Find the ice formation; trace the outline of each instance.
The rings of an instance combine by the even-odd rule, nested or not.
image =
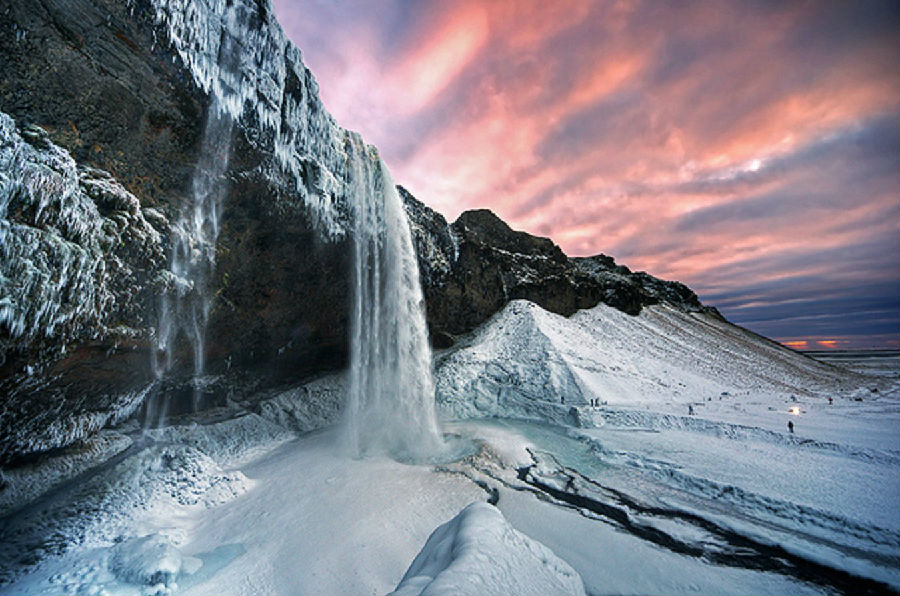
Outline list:
[[[151,0],[153,16],[199,87],[212,96],[221,98],[223,110],[235,120],[255,127],[253,143],[263,146],[273,154],[274,160],[262,166],[268,178],[287,195],[300,198],[324,238],[340,238],[347,233],[352,177],[344,150],[348,132],[338,126],[319,100],[317,83],[302,61],[301,52],[286,37],[276,19],[269,0]],[[232,40],[240,51],[233,66],[224,69],[219,59],[221,45]]]
[[[387,453],[403,459],[417,459],[437,456],[443,447],[435,412],[431,354],[425,321],[424,300],[419,279],[418,265],[405,210],[395,185],[386,167],[356,137],[351,156],[357,182],[353,241],[355,294],[352,313],[350,387],[346,418],[347,443],[352,453],[357,456],[372,452]]]
[[[137,199],[104,172],[90,168],[79,168],[69,153],[49,141],[45,132],[37,126],[29,125],[18,131],[12,118],[0,111],[0,323],[16,344],[27,345],[30,341],[46,339],[60,345],[79,335],[98,337],[106,333],[106,317],[120,305],[113,286],[117,275],[122,279],[133,272],[119,254],[124,245],[151,261],[161,255],[160,234],[146,220]]]
[[[172,292],[162,295],[157,335],[157,349],[154,353],[154,370],[159,378],[171,367],[178,332],[183,332],[193,348],[193,373],[196,381],[205,373],[205,337],[211,302],[209,280],[214,271],[222,198],[228,182],[224,180],[229,159],[233,121],[222,105],[222,99],[214,95],[208,108],[200,155],[194,172],[191,202],[173,231],[170,268],[176,282]],[[222,46],[221,62],[233,62],[236,48],[232,44]],[[197,408],[197,387],[195,383],[194,407]],[[164,410],[157,413],[161,419],[165,414]]]
[[[137,199],[105,172],[77,165],[69,153],[50,142],[44,130],[31,124],[20,127],[7,115],[0,112],[0,365],[18,350],[35,349],[32,360],[22,366],[23,383],[4,385],[4,397],[10,398],[0,410],[0,428],[5,450],[32,452],[65,445],[96,432],[106,424],[128,417],[145,397],[145,386],[115,394],[94,396],[104,407],[67,411],[56,398],[34,408],[32,425],[20,425],[22,404],[12,399],[41,387],[47,363],[65,352],[71,343],[134,335],[141,331],[122,325],[139,306],[134,297],[150,283],[163,254],[160,232],[148,223]]]
[[[25,141],[16,130],[14,120],[0,112],[0,291],[0,323],[14,340],[24,341],[44,337],[64,341],[81,331],[82,325],[111,306],[114,297],[107,284],[109,276],[101,254],[104,241],[103,220],[95,204],[80,187],[76,164],[68,153],[44,140],[41,129],[29,131],[40,148]]]

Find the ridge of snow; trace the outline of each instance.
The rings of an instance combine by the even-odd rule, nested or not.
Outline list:
[[[578,573],[567,563],[555,555],[549,548],[514,529],[496,507],[483,502],[475,502],[466,507],[452,519],[435,529],[391,596],[459,596],[493,594],[517,594],[522,596],[565,595],[585,595],[583,583]]]

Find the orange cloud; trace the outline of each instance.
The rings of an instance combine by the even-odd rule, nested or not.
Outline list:
[[[809,342],[806,340],[792,340],[790,341],[783,341],[782,344],[790,348],[797,350],[802,350],[808,348]]]
[[[457,77],[485,45],[488,37],[488,23],[486,10],[476,4],[469,4],[450,11],[445,20],[427,34],[424,44],[413,46],[397,67],[391,70],[384,84],[391,89],[396,99],[396,110],[414,112],[426,106]]]

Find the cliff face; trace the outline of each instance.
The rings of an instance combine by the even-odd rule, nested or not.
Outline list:
[[[378,152],[336,124],[319,101],[317,85],[297,49],[285,37],[266,0],[0,0],[0,283],[0,463],[30,453],[67,445],[111,422],[132,414],[152,392],[190,395],[191,347],[183,336],[176,338],[173,367],[161,383],[151,370],[162,297],[199,290],[172,269],[173,244],[187,233],[180,222],[191,208],[197,165],[202,156],[206,112],[214,108],[233,121],[213,270],[206,289],[211,297],[205,356],[210,379],[203,403],[241,398],[259,390],[346,365],[351,281],[348,233],[355,203],[374,196],[361,174],[378,164]],[[603,301],[632,314],[662,299],[689,309],[702,308],[690,289],[618,267],[609,258],[569,259],[551,241],[512,230],[488,211],[467,212],[452,224],[402,191],[417,247],[433,343],[444,347],[482,322],[510,300],[523,297],[564,315]]]
[[[377,163],[378,155],[357,136],[338,127],[319,101],[316,82],[274,19],[268,2],[211,0],[41,0],[33,2],[0,1],[0,97],[3,186],[0,195],[4,261],[0,286],[0,460],[22,453],[64,445],[133,410],[153,381],[150,363],[162,295],[189,285],[168,271],[180,217],[191,207],[192,183],[202,143],[205,117],[214,93],[225,116],[234,120],[214,272],[208,288],[212,297],[206,345],[207,371],[227,378],[231,392],[297,378],[319,370],[341,367],[346,359],[349,259],[346,233],[354,199],[367,193],[354,173],[361,162]],[[191,369],[189,348],[183,337],[178,340],[166,390],[175,391]],[[56,424],[42,430],[39,412]],[[226,46],[238,49],[224,57]]]

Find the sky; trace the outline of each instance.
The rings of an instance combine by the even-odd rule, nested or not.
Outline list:
[[[452,221],[465,209],[490,208],[514,228],[553,239],[571,257],[605,253],[633,269],[684,282],[734,322],[799,349],[900,347],[900,2],[661,2],[657,1],[273,0],[278,19],[318,80],[322,100],[341,126],[357,131],[377,147],[397,182]]]

